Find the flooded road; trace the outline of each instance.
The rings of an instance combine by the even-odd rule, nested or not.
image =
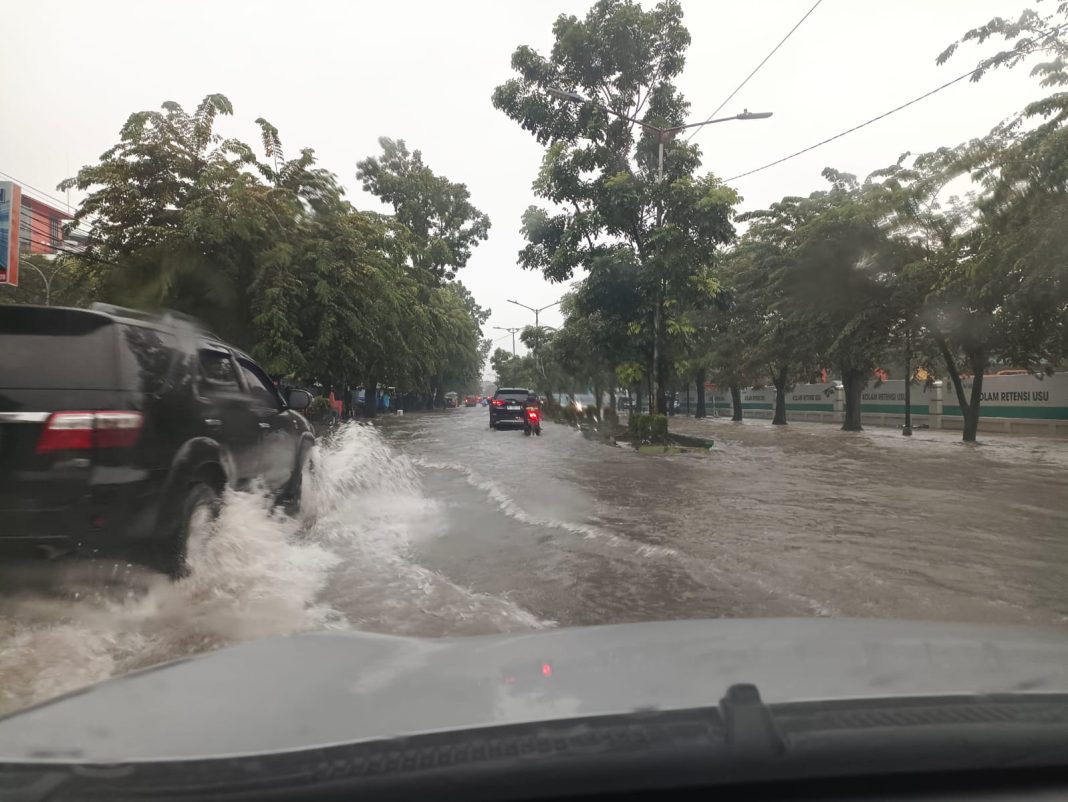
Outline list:
[[[887,428],[847,434],[820,424],[672,420],[673,429],[715,438],[718,447],[708,456],[654,457],[593,442],[571,428],[547,423],[542,438],[526,438],[518,431],[489,431],[484,408],[391,417],[374,425],[348,425],[318,449],[301,518],[287,519],[255,493],[228,493],[216,536],[188,579],[175,583],[126,566],[69,566],[44,576],[5,570],[0,579],[0,710],[10,710],[119,673],[242,640],[310,629],[348,628],[431,636],[673,618],[820,615],[1063,624],[1068,616],[1068,585],[1062,580],[1068,559],[1068,441],[988,436],[981,446],[964,446],[953,433],[919,432],[910,440]]]

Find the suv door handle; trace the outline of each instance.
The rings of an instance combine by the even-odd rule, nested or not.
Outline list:
[[[262,421],[258,423],[259,428],[263,429],[267,429],[271,428],[271,424],[268,422],[262,422]]]
[[[215,428],[222,426],[222,421],[218,419],[211,418],[207,418],[203,420],[205,424],[210,427]]]

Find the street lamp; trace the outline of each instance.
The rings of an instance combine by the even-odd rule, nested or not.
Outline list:
[[[50,306],[51,286],[52,281],[55,277],[59,270],[59,267],[54,268],[51,274],[47,276],[39,267],[25,260],[22,266],[30,268],[34,270],[38,273],[45,285],[46,293],[46,306]]]
[[[512,338],[512,355],[515,356],[515,334],[523,329],[520,327],[504,327],[494,326],[493,329],[498,330],[505,331],[511,334]]]
[[[658,156],[658,182],[663,180],[664,145],[672,140],[679,132],[691,128],[734,120],[747,120],[766,119],[772,116],[774,112],[751,112],[747,109],[736,115],[674,126],[664,127],[653,125],[613,110],[599,102],[589,100],[576,92],[563,90],[555,87],[551,87],[545,91],[551,96],[558,99],[579,104],[592,103],[606,112],[624,120],[637,124],[643,128],[657,133],[659,149]]]
[[[539,316],[540,312],[552,307],[562,302],[562,298],[556,301],[542,307],[538,308],[531,307],[521,303],[516,300],[508,299],[508,302],[522,307],[534,313],[535,315],[535,327],[539,329]]]

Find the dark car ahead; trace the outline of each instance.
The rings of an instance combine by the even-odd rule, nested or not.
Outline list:
[[[216,511],[222,489],[260,479],[291,510],[299,505],[303,467],[314,439],[309,423],[294,410],[305,408],[311,398],[304,390],[292,390],[284,400],[269,377],[252,359],[189,322],[171,317],[153,318],[128,310],[98,305],[91,310],[0,305],[0,556],[120,556],[176,574],[183,573],[190,520]]]
[[[528,389],[522,388],[501,388],[496,391],[489,404],[489,428],[494,429],[501,425],[512,426],[523,426],[525,422],[525,408],[528,404],[537,403],[537,395]]]

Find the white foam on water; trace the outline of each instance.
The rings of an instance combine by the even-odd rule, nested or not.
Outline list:
[[[309,630],[355,626],[398,633],[447,634],[551,626],[508,600],[474,592],[413,561],[412,544],[438,533],[438,507],[422,491],[417,471],[368,425],[344,425],[314,451],[305,483],[302,514],[295,519],[283,514],[263,491],[226,492],[212,538],[193,556],[190,575],[177,583],[141,568],[112,562],[49,564],[0,578],[0,712],[13,710],[127,671],[246,640]]]
[[[341,428],[333,442],[313,458],[315,497],[309,500],[307,515],[314,516],[313,537],[344,558],[330,580],[326,594],[356,628],[424,635],[469,634],[551,626],[506,598],[479,593],[453,583],[442,574],[419,564],[412,551],[421,543],[442,534],[442,509],[439,502],[426,497],[414,461],[390,448],[372,427],[359,424]]]
[[[526,511],[493,480],[483,477],[466,465],[443,463],[413,457],[412,462],[421,467],[433,470],[446,470],[459,472],[469,484],[486,494],[503,514],[525,524],[562,530],[589,540],[600,540],[619,548],[630,550],[641,556],[681,558],[681,554],[673,548],[631,540],[595,526],[536,516]]]

